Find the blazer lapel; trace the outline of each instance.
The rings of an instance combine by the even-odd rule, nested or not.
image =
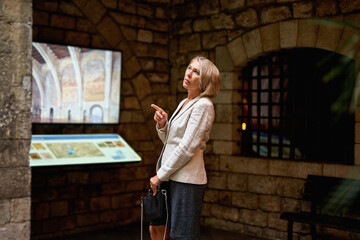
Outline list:
[[[174,121],[178,118],[185,112],[194,104],[200,99],[200,96],[197,97],[189,101],[184,108],[179,111],[181,112],[178,112],[179,110],[182,106],[186,100],[186,99],[183,100],[181,104],[180,103],[177,109],[174,113],[174,114],[172,115],[176,117],[173,117],[169,120],[173,122]]]

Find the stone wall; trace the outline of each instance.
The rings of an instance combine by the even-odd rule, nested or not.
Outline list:
[[[287,223],[279,219],[281,211],[309,210],[309,203],[301,201],[303,185],[308,174],[347,177],[360,177],[360,106],[356,106],[355,145],[355,166],[314,162],[301,162],[242,157],[238,143],[240,136],[237,130],[240,125],[237,117],[240,85],[238,78],[242,68],[247,62],[267,53],[285,48],[310,47],[336,51],[355,59],[352,49],[339,49],[339,45],[354,33],[359,35],[359,31],[349,26],[321,23],[313,17],[330,18],[339,20],[360,21],[360,2],[349,0],[250,0],[204,0],[196,1],[174,0],[115,1],[103,0],[90,0],[54,1],[34,0],[34,15],[33,40],[38,41],[72,44],[87,47],[109,48],[123,51],[123,64],[121,108],[121,123],[116,126],[35,125],[32,133],[120,133],[143,158],[141,164],[109,165],[45,168],[32,168],[33,183],[32,232],[34,239],[125,224],[139,221],[139,197],[148,185],[148,178],[154,174],[154,167],[161,145],[154,130],[153,110],[149,107],[151,103],[156,103],[171,113],[179,100],[187,95],[180,84],[186,67],[192,56],[203,55],[215,62],[222,74],[221,92],[215,100],[216,117],[206,155],[206,165],[208,172],[209,182],[204,201],[202,216],[202,224],[214,227],[272,239],[285,239]],[[305,225],[294,224],[295,239],[308,239],[309,228]],[[351,237],[349,233],[332,230],[324,230],[347,239]]]
[[[13,239],[30,239],[30,190],[31,172],[28,160],[28,156],[31,134],[31,28],[32,21],[31,14],[31,1],[17,0],[5,0],[0,2],[0,29],[1,33],[0,56],[0,161],[0,239],[8,240]]]
[[[33,40],[37,41],[97,48],[121,50],[123,54],[121,92],[120,125],[52,125],[38,124],[33,126],[33,134],[46,134],[55,133],[59,134],[92,133],[119,133],[142,158],[142,162],[137,164],[121,164],[57,167],[32,167],[32,238],[37,239],[123,225],[140,221],[140,196],[145,194],[149,183],[149,178],[155,174],[155,165],[161,149],[161,143],[158,139],[153,118],[153,109],[149,106],[154,103],[169,111],[174,109],[176,104],[175,91],[170,89],[169,84],[170,71],[168,53],[169,33],[170,25],[168,21],[168,0],[131,1],[133,0],[117,1],[98,0],[86,1],[76,0],[72,1],[34,0],[33,5]]]
[[[348,25],[335,23],[325,19],[355,22],[360,21],[360,1],[300,1],[292,0],[244,1],[212,0],[195,2],[172,1],[171,19],[173,27],[170,49],[171,81],[181,82],[181,73],[191,57],[198,54],[204,55],[215,61],[223,77],[222,88],[218,97],[214,100],[216,107],[216,119],[212,132],[206,161],[209,180],[208,189],[205,195],[202,216],[202,224],[214,227],[272,239],[286,239],[287,222],[279,219],[282,211],[309,211],[309,203],[301,200],[304,183],[308,174],[331,176],[360,178],[360,140],[359,122],[360,110],[358,101],[355,111],[356,121],[354,132],[355,136],[355,166],[317,162],[286,161],[273,159],[242,157],[239,142],[241,137],[237,129],[242,128],[238,119],[240,108],[235,104],[241,100],[239,93],[240,85],[238,78],[242,68],[249,62],[270,52],[301,47],[319,48],[345,55],[355,60],[358,72],[359,62],[357,58],[359,43],[359,30]],[[294,239],[309,239],[309,226],[296,223],[294,227]],[[339,231],[332,229],[322,229],[322,231],[342,239],[359,239],[359,235]],[[352,48],[342,48],[343,44],[350,36],[354,36],[357,41]],[[358,96],[360,86],[356,85],[356,95]],[[179,87],[179,97],[182,91]]]

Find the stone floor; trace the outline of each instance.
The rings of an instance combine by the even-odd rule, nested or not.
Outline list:
[[[141,240],[140,226],[132,225],[131,226],[121,227],[115,229],[111,229],[93,232],[78,234],[73,235],[64,237],[56,238],[50,238],[45,240]],[[201,240],[266,240],[266,239],[248,236],[242,234],[229,232],[206,227],[202,227],[201,234]],[[150,240],[148,232],[144,232],[144,240]]]

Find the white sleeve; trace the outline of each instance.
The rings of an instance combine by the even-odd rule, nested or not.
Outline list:
[[[199,146],[203,140],[206,133],[209,133],[211,127],[214,119],[214,109],[212,103],[207,101],[200,104],[196,104],[193,109],[189,119],[187,125],[184,135],[178,137],[182,139],[180,143],[175,149],[167,162],[158,170],[157,174],[160,180],[164,179],[168,179],[170,175],[185,165],[192,157]]]

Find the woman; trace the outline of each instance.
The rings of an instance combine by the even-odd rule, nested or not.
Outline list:
[[[215,115],[213,103],[210,98],[216,97],[220,87],[220,76],[217,67],[210,61],[203,57],[195,57],[190,63],[186,70],[183,82],[183,87],[187,90],[188,94],[187,98],[181,101],[171,118],[168,121],[168,115],[164,110],[154,104],[150,105],[156,110],[154,117],[158,134],[164,145],[163,149],[156,166],[157,171],[157,175],[150,179],[150,185],[155,195],[159,184],[163,188],[167,189],[170,204],[169,221],[170,230],[167,228],[166,237],[170,235],[172,239],[190,240],[199,239],[200,231],[200,219],[201,205],[207,182],[206,172],[204,164],[203,155]],[[165,219],[158,220],[150,223],[150,232],[152,240],[162,239],[165,231]]]

